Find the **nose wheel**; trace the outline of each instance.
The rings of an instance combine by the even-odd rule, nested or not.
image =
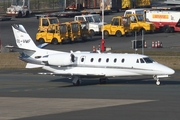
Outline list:
[[[160,86],[158,85],[160,85],[160,82],[158,78],[156,81],[156,85]]]
[[[154,75],[153,77],[155,81],[156,79],[156,85],[160,86],[158,85],[160,85],[160,81],[157,75]]]

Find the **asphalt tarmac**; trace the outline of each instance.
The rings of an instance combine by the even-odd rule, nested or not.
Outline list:
[[[118,119],[125,120],[143,120],[141,119],[150,120],[176,120],[180,119],[179,109],[180,93],[180,72],[178,71],[172,76],[165,79],[161,79],[161,85],[157,86],[151,76],[135,77],[123,77],[110,79],[106,84],[99,84],[98,79],[84,79],[81,86],[73,86],[70,79],[54,76],[50,76],[38,75],[37,73],[42,70],[18,70],[14,71],[10,70],[0,70],[0,120],[8,120],[12,119],[23,120],[29,120],[40,119],[47,120],[51,119],[56,120],[108,120],[112,119],[114,120]]]
[[[116,120],[116,119],[127,120],[179,120],[180,118],[179,110],[180,92],[180,72],[176,71],[175,75],[169,78],[161,79],[161,85],[157,86],[151,76],[135,77],[123,77],[110,79],[107,83],[108,84],[100,85],[98,79],[83,80],[81,86],[73,86],[70,79],[53,76],[48,76],[38,75],[36,74],[42,70],[0,70],[0,120],[18,119],[19,120],[32,120],[36,119],[51,120],[107,120],[111,119]],[[176,33],[163,33],[145,34],[145,39],[147,42],[147,48],[144,50],[159,50],[163,51],[167,50],[174,51],[180,51],[179,41],[180,35],[177,31]],[[35,36],[38,26],[38,20],[34,17],[29,18],[15,19],[9,21],[0,21],[0,38],[3,46],[7,45],[15,45],[14,37],[12,32],[11,25],[15,23],[23,24],[31,37],[35,40]],[[101,41],[101,36],[97,34],[92,41],[61,45],[50,45],[45,48],[66,51],[87,50],[91,50],[93,45],[98,46]],[[132,40],[134,40],[134,37],[124,37],[118,38],[113,36],[105,39],[105,43],[106,47],[112,47],[112,49],[118,49],[127,50],[131,49]],[[151,42],[160,40],[163,44],[163,48],[155,49],[151,47]],[[120,13],[105,16],[105,21],[110,22],[112,16],[120,15]],[[61,22],[74,20],[72,18],[60,18]],[[139,35],[137,39],[142,39]]]
[[[3,46],[9,45],[13,45],[16,46],[13,33],[11,26],[11,25],[16,24],[20,24],[24,25],[25,28],[36,44],[40,44],[35,40],[39,22],[39,20],[34,17],[30,17],[32,18],[15,18],[10,21],[1,21],[0,24],[0,37],[2,45]],[[149,50],[163,51],[165,50],[176,51],[180,51],[180,47],[179,40],[180,36],[179,32],[174,32],[176,33],[161,33],[145,34],[144,37],[145,42],[146,40],[147,48],[143,51],[145,52]],[[98,47],[98,45],[102,43],[101,42],[102,38],[101,35],[95,35],[92,40],[85,42],[79,42],[71,44],[55,45],[50,44],[45,48],[49,49],[53,49],[63,51],[67,51],[69,52],[70,50],[77,51],[79,50],[84,51],[91,51],[93,46]],[[132,40],[136,40],[134,36],[125,37],[121,37],[111,36],[105,39],[105,46],[109,48],[111,48],[115,50],[133,50],[132,47]],[[105,21],[106,23],[110,23],[113,16],[121,15],[124,13],[116,13],[109,15],[105,16]],[[163,43],[163,48],[155,49],[157,48],[152,48],[152,44],[153,40],[155,42],[159,41]],[[60,22],[73,21],[73,18],[59,18]],[[142,40],[142,36],[137,36],[137,40]],[[141,51],[141,49],[138,50]]]

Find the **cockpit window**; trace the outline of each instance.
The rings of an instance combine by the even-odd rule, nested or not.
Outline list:
[[[152,58],[147,57],[145,58],[143,58],[146,63],[153,63],[155,61],[151,59]]]
[[[141,58],[140,61],[142,63],[146,62]]]

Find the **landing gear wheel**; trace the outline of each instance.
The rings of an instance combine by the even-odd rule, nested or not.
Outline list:
[[[79,86],[81,82],[79,81],[81,80],[77,80],[77,82],[72,84],[75,86]]]
[[[156,85],[160,86],[158,85],[160,85],[160,82],[158,78],[156,81]]]
[[[100,83],[101,84],[106,84],[107,80],[106,78],[101,78],[99,79]]]
[[[81,79],[78,77],[74,77],[72,82],[74,86],[79,86],[81,83]]]

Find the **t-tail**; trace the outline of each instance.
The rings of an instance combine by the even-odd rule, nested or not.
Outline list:
[[[16,42],[17,46],[22,49],[31,50],[35,50],[35,52],[38,48],[35,44],[32,39],[27,32],[23,26],[23,25],[18,24],[14,24],[12,27]]]

